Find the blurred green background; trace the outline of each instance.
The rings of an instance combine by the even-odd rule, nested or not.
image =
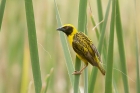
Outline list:
[[[25,9],[24,0],[7,0],[6,3],[2,25],[0,33],[0,93],[24,93],[21,86],[24,82],[25,85],[26,93],[34,93],[33,80],[30,58],[28,39],[27,27]],[[48,88],[48,93],[73,93],[71,84],[69,79],[62,47],[61,44],[59,34],[56,30],[57,26],[57,23],[53,0],[33,0],[33,3],[35,19],[37,37],[39,57],[42,81],[43,86],[45,86],[45,80],[46,76],[50,73],[51,68],[53,68],[53,72],[52,72]],[[140,30],[140,11],[139,13],[140,5],[140,1],[136,0],[136,6],[133,0],[120,0],[120,8],[122,23],[125,49],[126,59],[126,63],[127,67],[129,87],[130,93],[136,93],[136,59],[135,52],[136,48],[135,39],[135,29]],[[78,12],[79,0],[57,0],[57,2],[62,23],[62,24],[71,23],[77,27],[78,19]],[[98,42],[96,36],[95,31],[92,31],[93,26],[92,25],[90,17],[90,8],[87,4],[87,19],[88,36],[91,38],[97,48]],[[97,79],[95,89],[95,93],[103,93],[104,89],[105,76],[102,76],[99,72]],[[117,82],[116,83],[117,89],[119,93],[123,93],[123,85],[121,77],[121,72],[113,69],[113,76]],[[115,31],[114,50],[114,68],[121,70],[119,65],[120,61],[117,42],[116,33]],[[96,22],[99,23],[98,18],[97,9],[97,5],[96,0],[90,0],[87,2],[91,4],[92,14]],[[105,13],[106,8],[108,0],[102,0],[103,12]],[[80,88],[84,90],[83,81],[83,73],[80,79]],[[75,53],[70,46],[71,55],[74,63],[75,57]],[[107,25],[106,33],[106,37],[109,38],[109,25]],[[88,68],[90,74],[92,67],[90,64]],[[140,34],[138,31],[138,41],[140,38]],[[23,77],[27,81],[22,82]],[[110,16],[107,22],[110,23]],[[22,67],[25,65],[25,68]],[[107,41],[108,43],[108,38]]]

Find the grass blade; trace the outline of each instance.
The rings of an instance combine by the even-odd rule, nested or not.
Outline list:
[[[78,93],[79,83],[79,81],[80,75],[75,75],[74,78],[74,93]],[[81,66],[80,60],[81,61],[76,55],[76,58],[75,62],[77,62],[75,64],[75,68],[76,70],[80,70],[80,68],[79,64],[76,64],[77,63],[80,63]]]
[[[47,93],[48,88],[51,80],[53,71],[55,69],[51,68],[50,73],[46,75],[45,82],[45,84],[42,88],[40,92],[41,93]]]
[[[66,38],[64,34],[65,33],[63,33],[59,31],[59,33],[62,45],[65,57],[66,63],[66,64],[68,71],[69,77],[72,85],[73,87],[74,82],[73,75],[72,74],[74,70],[74,67],[72,63],[73,63],[72,60],[69,49]],[[59,27],[62,26],[61,21],[59,14],[59,12],[57,6],[56,1],[54,0],[55,5],[56,15],[57,23]]]
[[[112,3],[112,13],[111,18],[110,29],[110,33],[109,44],[108,49],[107,64],[106,76],[105,83],[105,93],[112,93],[112,79],[113,65],[113,54],[114,40],[114,30],[115,16],[115,0],[113,0]]]
[[[140,72],[139,67],[139,51],[138,47],[139,49],[137,36],[139,34],[136,33],[136,29],[135,31],[136,35],[135,34],[136,38],[135,41],[136,39],[136,68],[137,78],[136,79],[137,83],[136,87],[137,85],[137,93],[140,93],[140,76],[139,72],[140,74],[139,70]]]
[[[137,72],[136,76],[137,74],[136,79],[137,83],[136,84],[137,89],[137,93],[140,93],[140,76],[139,72],[140,74],[139,70],[140,72],[139,63],[139,45],[138,41],[139,43],[138,39],[138,35],[137,26],[136,21],[137,23],[137,17],[136,4],[136,0],[135,1],[134,5],[135,4],[134,8],[135,6],[135,19],[134,17],[135,20],[134,21],[135,25],[134,23],[135,27],[135,35],[136,49],[136,74]]]
[[[4,13],[5,6],[6,2],[6,0],[2,0],[1,2],[0,9],[0,31],[1,29],[2,21]]]
[[[117,14],[116,19],[116,30],[118,42],[119,52],[121,63],[120,61],[121,69],[121,70],[125,75],[122,74],[122,76],[124,88],[125,93],[129,93],[128,81],[127,74],[126,65],[125,52],[124,47],[123,36],[122,31],[123,33],[121,22],[120,12],[119,5],[119,0],[116,0],[116,16]]]
[[[103,19],[103,15],[102,6],[101,0],[97,0],[97,4],[98,14],[99,18],[98,16],[99,20],[100,23]],[[107,49],[106,37],[104,37],[104,41],[103,54],[103,59],[104,57],[103,61],[105,62],[107,57],[106,55]],[[100,29],[100,33],[102,30],[103,24],[101,24],[99,25]]]
[[[80,31],[84,32],[86,23],[86,14],[87,4],[87,0],[80,0],[79,5],[79,9],[78,22],[78,31]],[[78,89],[77,88],[79,85],[79,81],[80,75],[75,75],[74,78],[74,93],[78,93]],[[81,66],[81,63],[79,58],[77,56],[76,58],[75,67],[76,68],[74,69],[79,71]]]
[[[84,93],[88,93],[88,68],[85,68],[84,73]]]
[[[95,86],[96,79],[98,71],[98,69],[96,68],[92,68],[92,70],[89,81],[88,93],[93,93]],[[95,79],[94,80],[94,78],[95,78]]]
[[[33,5],[32,0],[25,0],[25,4],[26,16],[27,23],[28,33],[29,45],[30,51],[31,63],[32,67],[33,75],[34,80],[35,88],[36,93],[40,93],[42,85],[41,76],[40,70],[39,59],[38,54],[37,41],[36,34],[35,23],[34,18]]]
[[[86,14],[87,4],[87,0],[80,0],[79,5],[79,9],[78,22],[78,31],[84,32],[86,24]]]
[[[21,82],[21,86],[20,93],[26,93],[27,92],[28,80],[29,64],[29,51],[26,46],[24,49],[24,55],[23,64],[22,71]]]
[[[117,87],[114,79],[113,80],[114,91],[116,91],[113,93],[119,93]]]
[[[48,75],[47,74],[46,81],[46,86],[44,92],[45,93],[47,93],[47,91],[51,77],[52,77],[53,69],[53,67]]]
[[[103,19],[103,14],[102,7],[101,0],[97,0],[97,7],[98,11],[99,21],[100,23]],[[100,32],[102,29],[102,24],[100,24],[100,27],[99,25],[100,28]]]
[[[99,18],[98,16],[99,19],[99,21],[100,23],[103,19],[103,13],[101,0],[97,0],[97,4],[98,14]],[[104,40],[103,47],[104,45],[103,50],[103,59],[104,57],[103,61],[105,62],[107,57],[106,55],[107,49],[106,37],[104,37]],[[101,24],[99,25],[100,29],[100,33],[102,30],[103,24]]]
[[[85,68],[84,73],[84,93],[88,93],[88,68]],[[87,27],[85,24],[85,34],[87,34]],[[86,20],[86,24],[87,24],[87,14],[85,20]]]
[[[96,25],[96,24],[92,15],[91,13],[90,15],[91,21],[93,26],[97,26]],[[97,27],[95,29],[95,30],[98,41],[99,39],[99,35],[100,35],[98,30]]]
[[[111,0],[109,0],[108,3],[108,5],[106,11],[105,18],[102,29],[101,34],[99,41],[98,48],[99,53],[101,54],[102,48],[102,46],[104,39],[105,30],[106,26],[109,13],[110,6]],[[98,69],[94,67],[92,70],[89,82],[89,92],[88,90],[89,93],[93,93],[95,85],[95,83],[97,76]]]

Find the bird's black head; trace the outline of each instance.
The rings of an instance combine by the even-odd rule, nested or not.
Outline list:
[[[72,34],[73,30],[73,26],[69,24],[65,25],[56,29],[59,31],[62,31],[63,32],[68,36]]]

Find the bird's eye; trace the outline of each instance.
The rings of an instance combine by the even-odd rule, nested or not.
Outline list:
[[[66,31],[69,27],[67,26],[66,26],[64,27]]]

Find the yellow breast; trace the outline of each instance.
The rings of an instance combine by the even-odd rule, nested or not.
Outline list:
[[[68,36],[68,40],[70,44],[71,46],[72,44],[74,35],[70,35]]]
[[[70,44],[71,45],[72,45],[73,39],[74,36],[77,32],[76,28],[73,28],[73,32],[68,36],[68,40]]]

